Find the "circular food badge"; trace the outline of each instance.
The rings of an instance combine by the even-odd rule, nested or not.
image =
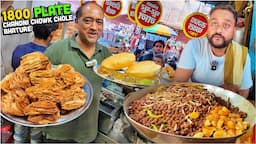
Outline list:
[[[135,10],[137,2],[131,1],[128,7],[128,14],[127,14],[129,19],[130,19],[131,22],[135,23]]]
[[[184,33],[186,37],[191,38],[197,38],[205,36],[207,31],[208,25],[208,20],[207,16],[203,14],[198,12],[194,12],[186,17],[183,23],[183,33]]]
[[[122,8],[122,1],[118,0],[112,0],[110,1],[103,1],[103,5],[104,15],[108,18],[114,18],[118,16],[119,16],[120,12],[121,14]]]
[[[135,9],[135,20],[138,25],[143,28],[150,27],[151,27],[159,22],[162,15],[162,6],[160,1],[140,1],[137,5]]]

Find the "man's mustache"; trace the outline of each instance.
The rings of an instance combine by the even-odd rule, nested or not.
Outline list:
[[[215,37],[213,36],[218,36],[224,39],[225,39],[223,35],[216,33],[214,34],[213,34],[211,38]]]

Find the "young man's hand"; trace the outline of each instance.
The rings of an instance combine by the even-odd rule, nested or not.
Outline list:
[[[238,93],[239,89],[239,87],[235,85],[231,84],[224,83],[226,84],[221,85],[222,88],[232,91],[236,93]]]
[[[228,90],[232,91],[244,97],[245,98],[247,98],[249,93],[249,89],[241,89],[237,86],[232,84],[227,84],[227,83],[220,86],[221,87]]]

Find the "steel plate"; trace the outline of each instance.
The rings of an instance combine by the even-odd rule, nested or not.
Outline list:
[[[24,126],[31,127],[38,127],[55,126],[60,125],[71,121],[77,118],[85,112],[89,107],[92,101],[93,97],[93,90],[91,85],[87,79],[85,77],[85,84],[83,88],[83,90],[87,93],[86,97],[86,101],[83,107],[80,108],[72,111],[65,115],[61,115],[61,116],[55,123],[45,124],[36,124],[31,122],[27,120],[27,117],[20,117],[7,114],[3,114],[1,111],[1,116],[11,122],[17,124]]]
[[[96,74],[103,78],[113,82],[127,86],[134,87],[144,88],[150,86],[152,85],[149,85],[141,83],[133,83],[129,82],[116,79],[112,78],[109,74],[102,74],[98,72],[98,68],[100,67],[98,64],[96,67],[95,65],[93,69]],[[160,80],[156,78],[155,80],[144,79],[147,81],[149,81],[153,84],[155,84],[155,82],[159,84],[160,82]],[[124,73],[124,71],[123,71],[119,71],[117,72]]]

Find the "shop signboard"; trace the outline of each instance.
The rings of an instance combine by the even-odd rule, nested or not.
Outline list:
[[[207,16],[203,14],[198,12],[195,12],[187,16],[183,23],[183,31],[186,37],[191,38],[197,38],[205,36],[207,31],[208,25],[208,20]]]
[[[140,1],[137,5],[135,11],[135,19],[137,24],[143,28],[147,27],[151,27],[158,23],[160,21],[162,14],[162,6],[160,1]]]
[[[131,1],[129,4],[128,8],[128,12],[127,13],[128,17],[131,22],[135,23],[135,10],[137,2],[135,1]]]
[[[118,0],[112,0],[110,1],[103,1],[103,2],[102,6],[104,11],[104,15],[108,18],[114,18],[118,16],[119,16],[120,12],[121,13],[123,5],[122,7],[122,1]]]

